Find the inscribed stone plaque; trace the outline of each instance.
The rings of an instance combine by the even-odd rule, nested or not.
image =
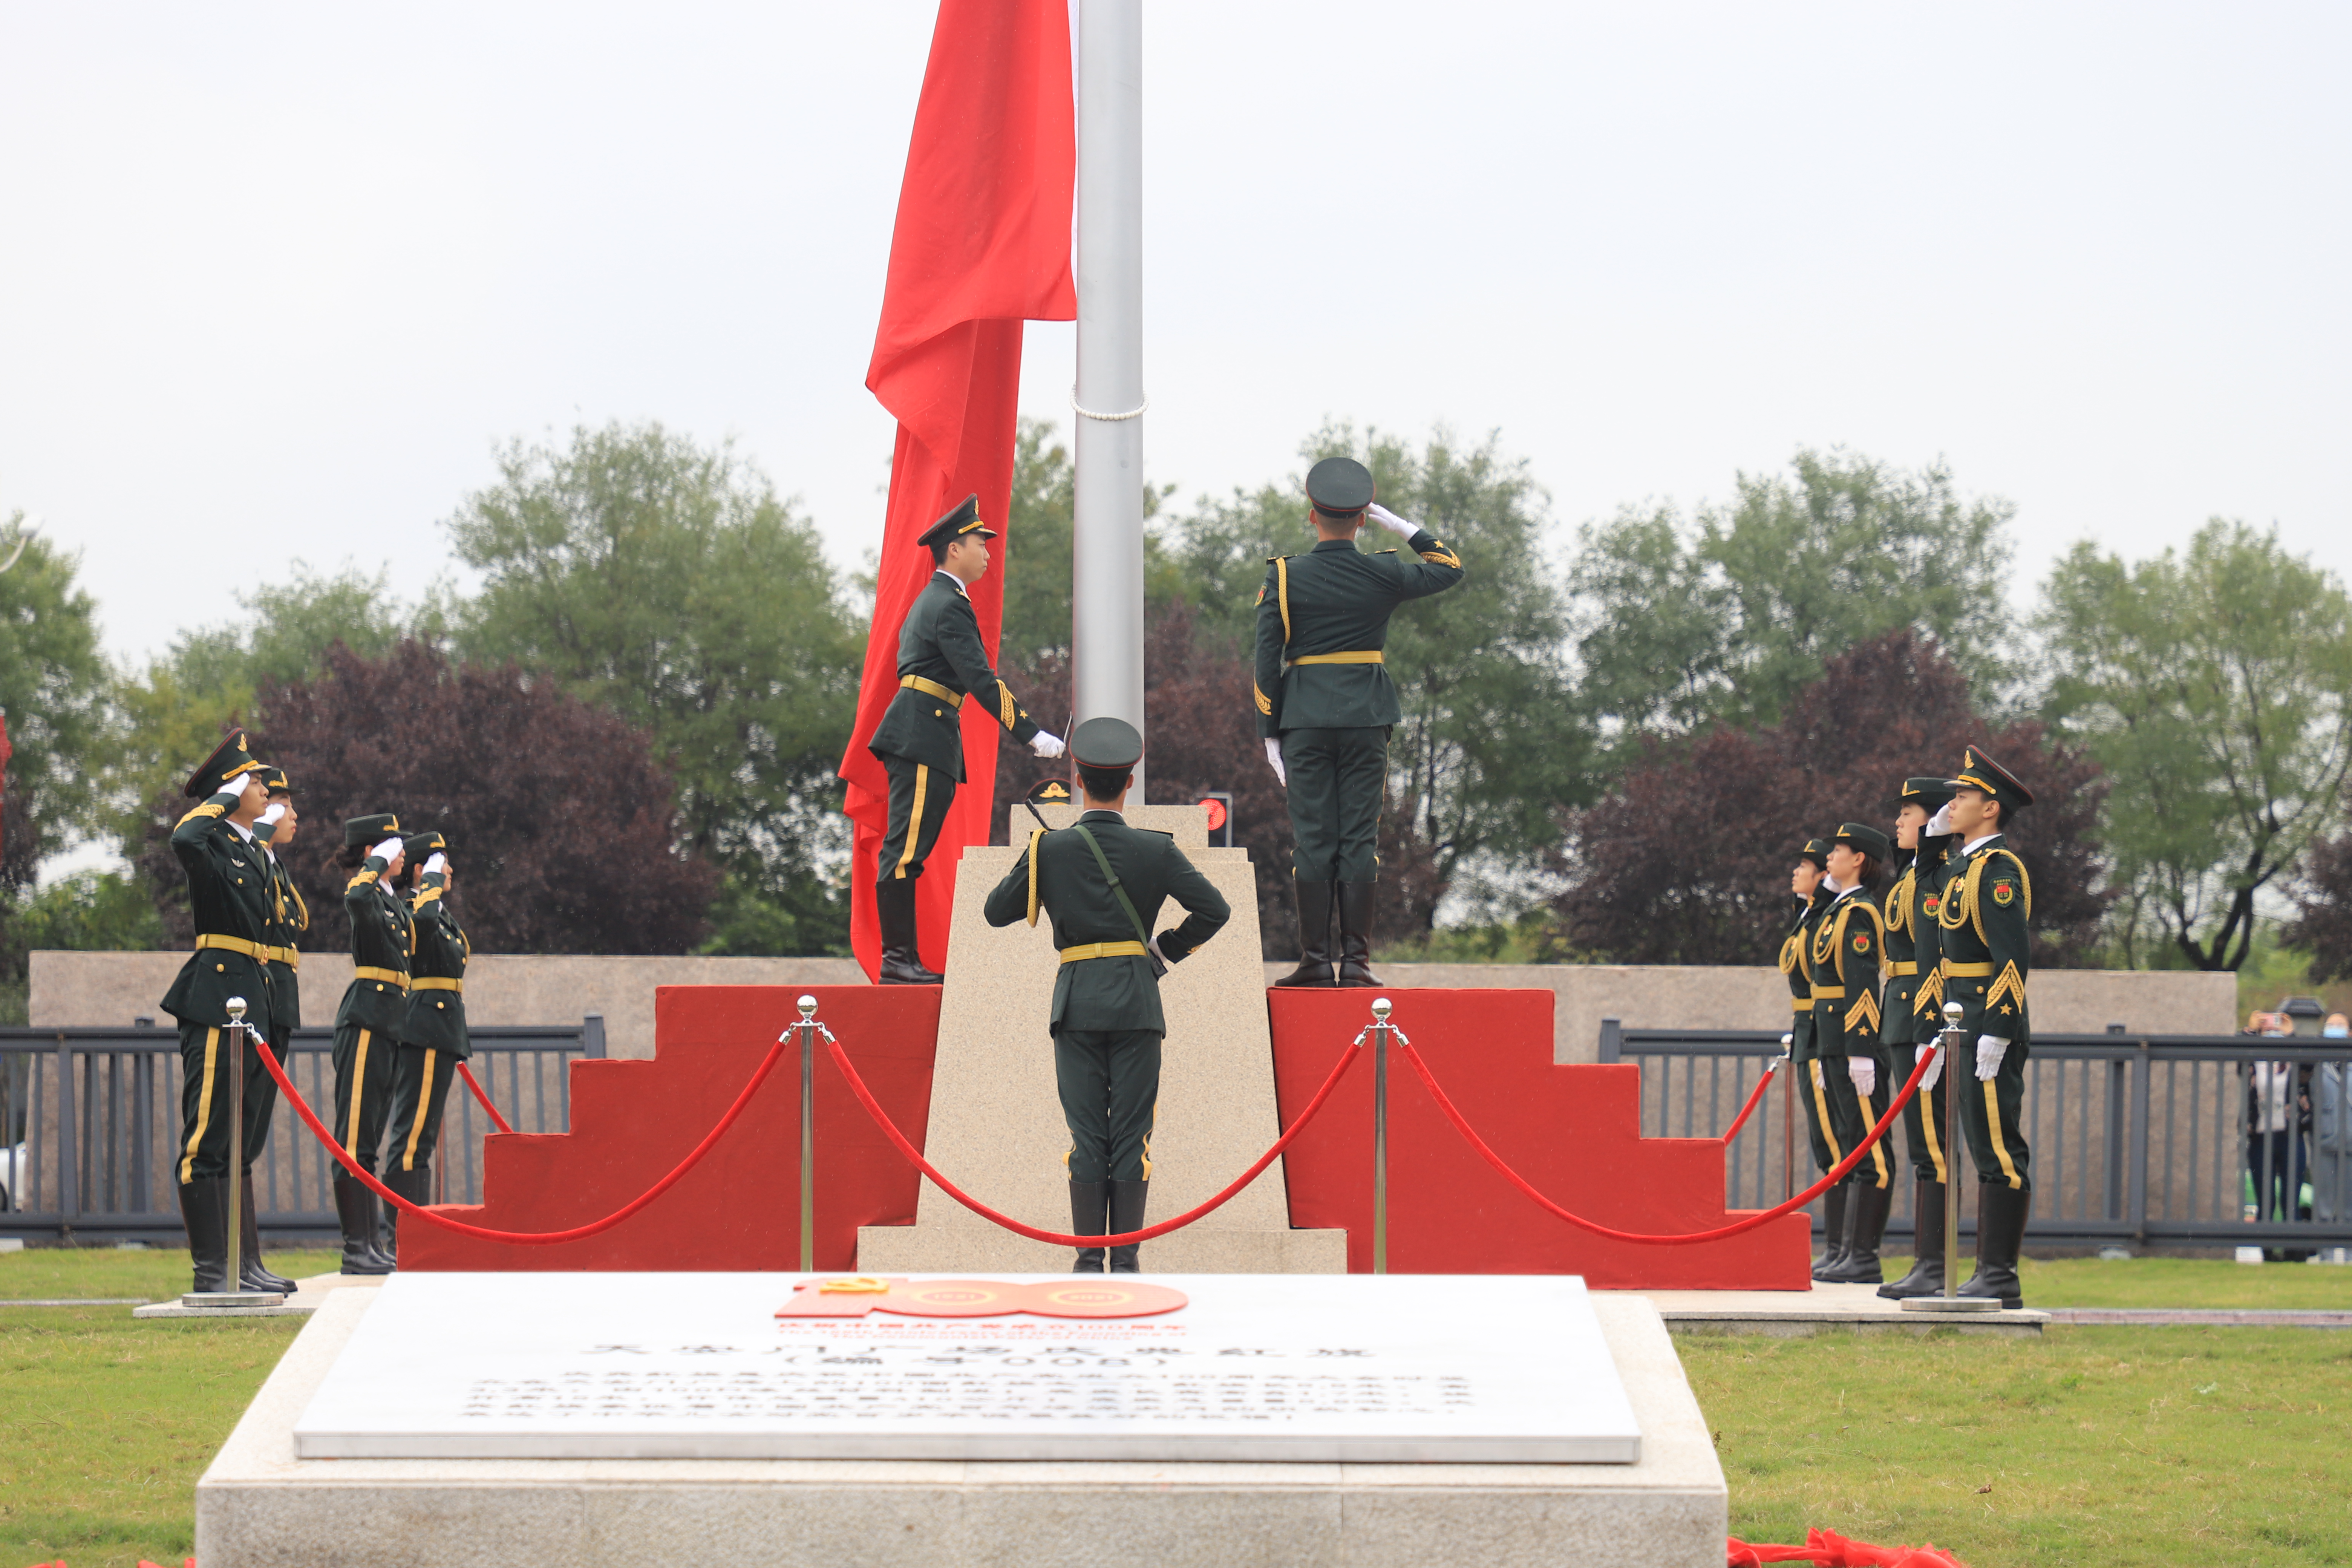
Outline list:
[[[431,1274],[392,1276],[294,1429],[299,1458],[825,1458],[1636,1463],[1640,1432],[1580,1279],[1565,1277],[1150,1275],[1140,1279],[1187,1298],[1176,1310],[1127,1319],[900,1316],[778,1319],[805,1276],[771,1274]],[[1071,1283],[1072,1276],[1002,1275],[1001,1281]]]

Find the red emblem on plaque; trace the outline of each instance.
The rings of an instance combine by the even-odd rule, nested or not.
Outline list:
[[[785,1320],[861,1318],[877,1311],[900,1316],[944,1319],[1000,1317],[1019,1313],[1066,1319],[1121,1319],[1157,1315],[1183,1308],[1190,1299],[1181,1292],[1158,1284],[1082,1280],[1017,1283],[976,1279],[946,1279],[912,1282],[902,1277],[857,1276],[803,1280],[775,1315]]]

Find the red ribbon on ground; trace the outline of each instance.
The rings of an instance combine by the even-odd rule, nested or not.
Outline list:
[[[782,1056],[789,1035],[779,1037],[739,1096],[703,1141],[652,1188],[617,1212],[587,1225],[552,1233],[521,1233],[489,1229],[445,1217],[394,1193],[364,1170],[341,1147],[291,1083],[273,1051],[257,1037],[254,1042],[261,1060],[303,1122],[345,1169],[380,1197],[430,1224],[478,1238],[520,1245],[548,1245],[586,1238],[607,1230],[647,1206],[696,1166],[736,1121]]]
[[[1956,1556],[1933,1547],[1883,1547],[1850,1540],[1832,1532],[1811,1527],[1803,1546],[1751,1544],[1728,1537],[1727,1568],[1758,1568],[1760,1564],[1789,1562],[1811,1563],[1818,1568],[1966,1568]]]
[[[1919,1059],[1903,1089],[1865,1138],[1817,1184],[1770,1209],[1758,1212],[1734,1223],[1704,1232],[1665,1236],[1620,1231],[1579,1216],[1547,1197],[1516,1172],[1477,1134],[1441,1088],[1425,1061],[1410,1043],[1400,1039],[1399,1047],[1444,1115],[1476,1152],[1521,1192],[1551,1215],[1586,1231],[1610,1239],[1638,1244],[1686,1244],[1721,1239],[1748,1231],[1801,1207],[1845,1176],[1893,1123],[1916,1092],[1918,1083],[1936,1058],[1931,1054]]]
[[[462,1059],[457,1064],[459,1072],[475,1098],[500,1132],[510,1133],[516,1131],[502,1116],[471,1073],[468,1064]]]
[[[1768,1070],[1759,1079],[1740,1110],[1720,1142],[1727,1145],[1733,1142],[1758,1104],[1766,1089],[1777,1076],[1777,1070]]]
[[[971,1211],[1016,1234],[1054,1246],[1087,1248],[1134,1245],[1177,1230],[1219,1207],[1254,1181],[1279,1154],[1320,1110],[1360,1052],[1351,1043],[1305,1110],[1255,1163],[1225,1188],[1195,1208],[1164,1222],[1135,1232],[1093,1237],[1052,1232],[1024,1225],[971,1197],[934,1167],[895,1126],[863,1083],[838,1042],[826,1034],[826,1044],[854,1094],[892,1144],[935,1184]]]

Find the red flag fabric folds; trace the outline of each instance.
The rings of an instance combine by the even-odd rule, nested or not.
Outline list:
[[[917,114],[893,237],[883,310],[866,385],[898,421],[875,604],[855,729],[839,771],[855,828],[852,924],[854,952],[871,977],[879,967],[874,887],[878,847],[886,829],[887,778],[866,745],[898,688],[897,647],[903,617],[934,572],[929,553],[913,542],[930,522],[966,494],[978,493],[982,516],[999,532],[992,572],[970,591],[992,659],[1001,630],[1003,565],[1016,542],[1006,534],[1024,320],[1074,320],[1076,302],[1070,261],[1076,149],[1067,0],[942,0]],[[963,846],[986,842],[1000,728],[975,704],[965,706],[963,731],[967,773],[918,887],[922,962],[943,969],[955,871]]]

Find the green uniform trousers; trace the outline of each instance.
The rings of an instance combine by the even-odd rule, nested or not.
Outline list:
[[[1070,1181],[1085,1183],[1149,1180],[1150,1170],[1149,1142],[1154,1122],[1163,1036],[1151,1030],[1101,1031],[1064,1029],[1055,1039],[1057,1089],[1072,1142],[1066,1162]]]
[[[1861,1143],[1891,1101],[1886,1065],[1881,1061],[1873,1094],[1866,1099],[1856,1092],[1844,1058],[1814,1058],[1800,1068],[1799,1094],[1807,1103],[1807,1126],[1817,1167],[1825,1174]],[[1882,1138],[1839,1184],[1860,1182],[1883,1188],[1891,1186],[1896,1164]]]
[[[895,756],[882,758],[888,781],[887,829],[877,859],[877,882],[919,878],[937,839],[957,789],[957,783],[938,769]]]
[[[1945,1144],[1949,1121],[1948,1100],[1949,1073],[1939,1075],[1933,1088],[1919,1090],[1905,1109],[1905,1126],[1911,1160],[1916,1177],[1942,1184],[1948,1181]],[[1895,1064],[1906,1079],[1916,1064],[1916,1053],[1897,1059]]]
[[[1370,882],[1377,879],[1379,815],[1384,790],[1388,726],[1292,729],[1281,735],[1287,803],[1294,831],[1294,877],[1302,882]]]
[[[401,1042],[389,1035],[353,1024],[342,1024],[336,1028],[332,1049],[335,1092],[334,1126],[337,1143],[365,1171],[375,1174],[391,1102],[393,1079]]]
[[[1979,1081],[1975,1075],[1974,1040],[1958,1053],[1958,1089],[1961,1095],[1959,1121],[1979,1181],[2000,1183],[2016,1190],[2031,1190],[2030,1152],[2023,1122],[2023,1088],[2028,1046],[2012,1040],[1993,1079]]]
[[[183,1022],[179,1028],[183,1070],[181,1137],[174,1179],[179,1183],[226,1177],[231,1132],[232,1040],[236,1033],[226,1027]],[[257,1156],[268,1129],[270,1110],[276,1103],[275,1085],[256,1051],[248,1044],[244,1050],[245,1164],[249,1166]]]
[[[385,1155],[385,1169],[405,1171],[426,1169],[436,1148],[447,1096],[457,1075],[458,1058],[447,1052],[404,1044],[399,1047],[394,1065],[390,1105],[391,1146]]]

